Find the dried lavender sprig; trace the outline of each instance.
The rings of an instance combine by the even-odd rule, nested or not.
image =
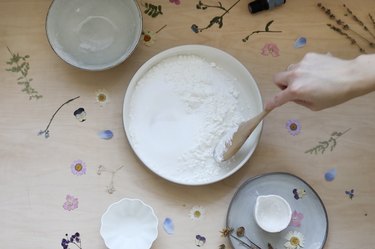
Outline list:
[[[357,41],[341,29],[336,26],[335,26],[331,24],[327,24],[327,26],[336,32],[345,37],[349,40],[350,40],[351,44],[355,45],[360,49],[358,50],[362,53],[366,53],[365,49],[362,48],[357,42]]]
[[[364,22],[359,19],[351,10],[351,9],[344,4],[343,5],[343,6],[346,10],[349,15],[352,16],[353,20],[358,23],[361,27],[375,39],[375,36],[368,28],[364,23]]]
[[[369,14],[369,17],[375,29],[375,20],[371,14]]]
[[[368,39],[351,28],[350,26],[340,19],[338,19],[334,13],[328,8],[326,8],[323,4],[319,3],[317,5],[330,19],[334,20],[337,24],[341,26],[343,30],[347,30],[353,33],[361,38],[367,42],[371,47],[375,47],[375,43],[369,40]]]

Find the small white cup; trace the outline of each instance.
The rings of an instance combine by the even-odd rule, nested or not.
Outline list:
[[[265,231],[271,233],[275,233],[280,232],[286,228],[289,224],[291,220],[292,215],[292,211],[290,205],[285,199],[280,196],[276,195],[263,195],[257,197],[254,212],[255,219],[257,224],[261,228]]]

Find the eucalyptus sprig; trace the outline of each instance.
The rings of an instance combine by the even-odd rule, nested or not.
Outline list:
[[[267,32],[278,33],[283,32],[281,31],[274,31],[270,30],[270,28],[271,24],[275,21],[273,20],[272,20],[268,22],[265,27],[264,30],[258,30],[254,31],[248,35],[244,38],[242,40],[243,42],[247,42],[249,40],[250,36],[254,35],[254,34]]]
[[[224,24],[223,21],[224,16],[236,5],[242,0],[237,0],[232,6],[228,8],[228,9],[224,7],[220,1],[219,1],[217,5],[209,5],[205,4],[201,1],[200,0],[196,6],[197,9],[205,10],[209,8],[217,8],[222,10],[225,12],[221,15],[219,16],[214,16],[206,27],[201,28],[195,24],[192,25],[191,28],[193,32],[198,33],[210,28],[214,25],[217,24],[219,28],[222,28]]]
[[[23,85],[23,87],[22,91],[28,94],[29,96],[29,100],[34,99],[39,99],[43,97],[43,96],[36,91],[32,86],[31,88],[31,82],[33,79],[28,76],[28,74],[30,67],[28,60],[31,57],[28,55],[22,56],[17,53],[13,53],[7,46],[7,49],[11,55],[11,58],[5,63],[11,67],[4,69],[7,71],[18,74],[19,76],[17,79],[17,84],[22,85]]]
[[[315,154],[315,155],[319,153],[324,154],[325,151],[329,148],[331,152],[336,147],[337,143],[337,139],[346,133],[350,130],[350,128],[342,132],[338,132],[336,131],[332,133],[330,138],[328,140],[324,141],[320,141],[317,143],[320,143],[316,146],[304,152],[306,153]]]

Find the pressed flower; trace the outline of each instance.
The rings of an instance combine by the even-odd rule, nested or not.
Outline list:
[[[307,42],[307,39],[304,37],[300,37],[295,41],[294,46],[296,48],[300,48],[305,46]]]
[[[98,134],[101,139],[109,140],[110,139],[113,137],[113,132],[110,130],[102,130],[104,131],[100,131]]]
[[[174,224],[172,220],[173,219],[167,218],[166,217],[163,223],[163,227],[165,231],[169,234],[173,234],[174,232]]]
[[[275,43],[266,43],[262,49],[261,52],[261,54],[265,56],[272,55],[274,57],[280,56],[279,55],[279,49]]]
[[[350,189],[352,190],[346,190],[345,193],[351,200],[354,196],[354,189]]]
[[[304,238],[303,234],[297,231],[289,231],[285,238],[287,241],[284,245],[285,248],[290,249],[299,249],[304,247]]]
[[[73,196],[68,194],[66,197],[66,201],[63,205],[63,208],[68,211],[71,211],[77,208],[78,208],[78,198],[76,198]]]
[[[156,39],[156,32],[152,31],[143,31],[142,34],[142,40],[144,44],[144,45],[149,46],[150,46],[155,43]]]
[[[238,237],[243,237],[245,234],[245,228],[243,227],[239,227],[238,229],[237,227],[236,233]]]
[[[206,239],[205,237],[200,235],[196,235],[196,246],[200,247],[204,245],[206,243]]]
[[[85,163],[81,160],[78,160],[74,161],[71,165],[71,170],[74,175],[78,175],[79,176],[85,174],[86,174],[86,168],[87,168]]]
[[[290,225],[294,227],[300,227],[301,225],[302,219],[303,221],[304,215],[302,213],[295,210],[296,211],[293,211],[291,220]]]
[[[169,0],[170,3],[175,3],[173,4],[179,5],[181,3],[180,0]]]
[[[96,91],[96,101],[102,106],[106,105],[109,101],[108,91],[107,93],[107,91],[103,89],[100,89]]]
[[[297,188],[293,189],[294,198],[297,199],[295,200],[301,199],[306,195],[306,191],[303,189],[295,189]]]
[[[192,220],[197,220],[202,219],[205,215],[205,209],[201,206],[194,206],[190,211],[189,215]]]
[[[287,121],[286,126],[287,129],[290,134],[294,136],[299,134],[301,130],[301,125],[299,121],[295,119],[291,119]]]
[[[74,115],[77,119],[78,120],[81,122],[84,122],[86,119],[86,114],[85,109],[81,107],[82,108],[79,108],[73,113]]]
[[[222,229],[220,232],[222,237],[229,237],[232,232],[233,232],[233,228],[225,227],[227,228]]]
[[[336,169],[334,168],[329,170],[325,173],[325,175],[324,176],[326,181],[333,181],[335,179],[336,175]]]

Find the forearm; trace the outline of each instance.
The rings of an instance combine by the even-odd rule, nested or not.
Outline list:
[[[352,68],[350,78],[351,76],[353,81],[352,84],[352,92],[354,95],[354,97],[360,96],[375,91],[375,53],[370,55],[361,55],[352,61]]]

